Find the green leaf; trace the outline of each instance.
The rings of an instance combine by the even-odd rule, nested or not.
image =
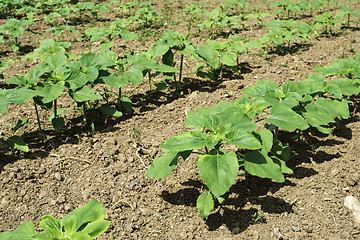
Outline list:
[[[268,117],[267,116],[266,121],[274,125],[289,131],[293,131],[296,129],[304,130],[308,128],[309,127],[307,123],[304,120],[301,115],[298,114],[291,109],[281,104],[274,104],[270,109],[270,113]]]
[[[12,89],[8,89],[6,93],[6,97],[7,97],[9,103],[13,103],[18,104],[20,105],[25,103],[30,100],[30,99],[36,95],[36,91],[35,91],[26,87],[19,87]],[[5,104],[5,101],[4,102]]]
[[[200,216],[201,218],[205,218],[209,216],[214,207],[214,198],[210,191],[202,194],[197,198],[197,207],[200,211]]]
[[[92,198],[85,206],[74,210],[64,217],[61,221],[62,226],[64,226],[66,231],[66,235],[68,236],[73,234],[74,232],[79,231],[80,227],[84,224],[89,223],[100,220],[103,220],[105,217],[105,210],[103,206],[96,200]]]
[[[105,104],[100,107],[101,112],[105,114],[105,115],[119,117],[123,116],[123,113],[122,112],[117,110],[115,107],[111,107],[110,105]]]
[[[243,95],[250,98],[254,97],[256,98],[265,96],[266,93],[271,90],[275,90],[279,85],[276,83],[268,79],[264,79],[260,80],[254,85],[250,87],[248,87],[242,90]]]
[[[130,66],[128,70],[127,71],[122,74],[124,74],[124,78],[128,80],[130,82],[136,86],[142,82],[143,82],[143,75],[141,69],[140,69],[135,66]],[[119,75],[121,75],[120,72]]]
[[[9,101],[7,97],[4,96],[0,96],[0,113],[5,113],[7,109]]]
[[[71,240],[90,240],[92,239],[87,233],[83,232],[77,232],[71,235]]]
[[[213,48],[210,46],[202,46],[197,49],[196,48],[196,53],[202,58],[208,62],[212,62],[218,57],[218,53],[217,49]]]
[[[171,152],[158,158],[153,161],[150,167],[145,173],[148,176],[152,178],[163,178],[168,176],[173,170],[176,167],[179,155],[181,155],[178,153]]]
[[[7,142],[11,148],[15,150],[19,150],[23,152],[28,152],[29,150],[29,148],[21,137],[14,135],[16,136],[12,136],[7,139]]]
[[[55,240],[59,239],[63,240],[64,238],[64,237],[61,232],[60,230],[60,232],[56,229],[51,228],[47,228],[47,229],[43,231],[36,235],[36,239],[38,240],[42,240],[57,239]]]
[[[219,61],[223,64],[224,64],[228,66],[234,66],[236,65],[237,55],[235,53],[231,52],[220,52],[220,57]]]
[[[43,97],[42,102],[45,104],[53,101],[57,99],[62,93],[64,89],[65,82],[61,81],[54,85],[45,82],[43,86],[38,86],[37,88],[37,92],[38,96]]]
[[[278,182],[285,182],[284,177],[282,173],[281,167],[272,160],[263,149],[262,151],[255,150],[250,152],[245,155],[244,162],[244,167],[245,169],[249,174],[264,178],[269,178],[274,180]]]
[[[60,117],[55,117],[57,118],[52,118],[52,120],[51,121],[53,126],[55,130],[55,132],[59,133],[64,127],[65,125],[64,118]]]
[[[35,240],[36,232],[34,225],[32,222],[25,222],[21,224],[16,230],[12,231],[5,232],[0,235],[0,239],[3,240]]]
[[[84,87],[77,91],[72,94],[73,99],[77,102],[82,102],[94,100],[99,100],[103,98],[100,95],[96,94],[96,91],[92,89],[87,86],[84,86]]]
[[[88,224],[86,226],[82,231],[90,236],[90,239],[94,239],[99,236],[104,232],[107,230],[110,225],[110,221],[104,220],[97,220],[99,221],[95,221]]]
[[[12,129],[14,133],[19,129],[25,125],[28,121],[30,119],[26,118],[23,118],[19,119],[15,127]]]
[[[45,58],[44,62],[48,65],[49,69],[54,71],[61,68],[63,66],[67,63],[67,57],[64,55],[56,54],[52,54]]]
[[[138,39],[138,35],[125,29],[121,29],[119,30],[120,36],[120,37],[122,40],[129,41],[136,39]]]
[[[194,129],[193,131],[184,133],[181,133],[172,137],[165,142],[160,145],[160,147],[164,150],[162,151],[173,152],[180,152],[195,149],[199,149],[206,146],[211,147],[215,144],[211,138],[206,135],[208,134],[203,133],[198,129]]]
[[[46,215],[42,217],[42,219],[39,224],[39,227],[44,230],[49,229],[54,229],[61,233],[61,224],[60,220],[55,219],[53,216],[49,215]]]
[[[289,174],[293,174],[293,173],[292,169],[288,168],[285,163],[285,162],[278,158],[274,156],[271,157],[271,158],[274,162],[275,163],[279,165],[281,169],[282,173]]]
[[[273,144],[273,135],[271,131],[270,130],[262,129],[264,130],[259,130],[255,132],[261,142],[263,152],[270,152],[272,148]]]
[[[217,197],[218,197],[226,193],[230,187],[234,184],[236,178],[239,170],[238,160],[234,152],[230,152],[222,155],[219,154],[215,155],[206,154],[199,157],[197,166],[199,171],[200,176],[202,177],[212,193]]]
[[[129,81],[125,74],[126,73],[120,73],[119,76],[114,73],[110,75],[102,77],[105,83],[111,87],[113,87],[120,88],[129,84]]]
[[[132,100],[131,102],[130,98],[126,97],[121,97],[120,99],[120,103],[122,107],[123,107],[126,112],[131,113],[132,113]]]
[[[238,129],[230,132],[227,135],[229,139],[228,143],[239,147],[252,150],[259,149],[261,148],[261,144],[257,138],[252,134],[249,132],[242,129]]]

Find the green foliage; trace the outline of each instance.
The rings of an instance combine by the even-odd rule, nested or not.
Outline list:
[[[322,34],[327,35],[325,36],[334,35],[336,32],[333,30],[340,30],[340,23],[336,17],[336,16],[329,12],[325,12],[325,13],[316,16],[313,20],[313,26],[312,26],[315,31],[316,35],[318,35],[318,36]]]
[[[0,236],[0,240],[23,239],[28,239],[49,240],[53,239],[58,240],[79,240],[94,239],[102,234],[110,226],[110,221],[104,220],[105,216],[105,209],[98,201],[93,199],[88,202],[85,206],[74,210],[61,219],[56,219],[50,215],[43,216],[39,226],[43,231],[37,233],[33,223],[31,222],[25,222],[15,230],[2,233]]]
[[[279,129],[291,132],[302,132],[312,127],[323,133],[328,134],[333,130],[328,125],[338,120],[349,118],[350,114],[348,105],[349,101],[344,99],[343,95],[358,94],[359,85],[349,90],[348,86],[344,87],[336,80],[325,81],[323,77],[315,74],[299,82],[287,82],[281,85],[267,79],[260,80],[253,86],[243,89],[243,96],[233,103],[227,102],[222,102],[210,108],[203,108],[197,111],[189,111],[184,125],[194,130],[176,135],[160,145],[165,155],[155,159],[146,173],[149,177],[156,178],[167,177],[176,166],[180,156],[185,160],[192,154],[198,154],[197,168],[209,191],[202,194],[198,197],[197,204],[201,217],[208,217],[215,205],[215,200],[224,201],[222,197],[234,183],[240,167],[244,168],[247,173],[264,178],[269,178],[279,182],[285,182],[284,174],[292,174],[292,170],[287,167],[285,163],[290,159],[291,152],[290,147],[278,140]],[[211,62],[215,61],[217,54],[208,47],[197,51],[203,58]],[[232,145],[239,150],[232,152],[223,149],[234,149],[224,146]]]
[[[312,32],[311,26],[304,22],[297,22],[293,20],[276,20],[266,23],[266,25],[269,29],[269,32],[264,35],[260,41],[267,47],[270,51],[283,52],[287,50],[290,50],[291,44],[294,40],[300,40],[300,44],[304,44],[306,40],[310,38],[309,34]]]
[[[3,38],[8,38],[10,39],[6,42],[11,45],[13,52],[17,52],[20,48],[20,44],[19,37],[24,34],[25,31],[24,26],[28,26],[33,24],[33,22],[28,20],[26,20],[8,19],[4,25],[0,26],[0,43],[6,43],[5,39]]]

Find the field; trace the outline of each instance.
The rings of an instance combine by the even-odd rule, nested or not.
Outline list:
[[[155,1],[31,1],[21,0],[10,3],[3,0],[0,4],[0,223],[0,233],[16,230],[25,221],[33,222],[38,233],[42,215],[53,215],[57,220],[95,198],[103,207],[111,226],[96,239],[353,239],[360,239],[360,226],[349,209],[344,206],[345,197],[351,195],[360,199],[360,144],[359,100],[360,84],[360,2],[339,0],[289,1],[248,1],[235,0],[209,1],[173,0]],[[241,109],[241,115],[225,115],[235,107]],[[229,167],[219,164],[223,160],[229,162]],[[265,163],[257,161],[254,156],[264,159]]]

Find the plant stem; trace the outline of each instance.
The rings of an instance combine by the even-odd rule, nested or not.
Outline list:
[[[180,66],[179,81],[179,85],[181,83],[182,77],[183,64],[184,56],[185,55],[181,54]],[[178,87],[176,83],[175,82],[176,86],[176,90],[178,90]]]
[[[149,85],[150,97],[152,93],[151,79],[151,71],[149,68],[148,73],[149,81]]]
[[[121,103],[120,99],[121,97],[122,91],[120,86],[118,94],[118,102],[117,104],[120,108]]]
[[[274,131],[273,147],[272,152],[275,157],[276,154],[276,148],[278,140],[278,135],[279,129],[276,125],[276,127]]]
[[[83,102],[83,112],[84,116],[83,120],[84,118],[84,123],[87,124],[87,119],[88,121],[87,117],[86,108],[86,102],[87,101]]]
[[[43,132],[42,131],[40,119],[39,114],[37,107],[37,105],[34,100],[34,105],[36,113],[38,124],[39,129],[40,133],[40,134],[43,138]]]
[[[55,99],[54,102],[54,118],[55,118],[59,117],[57,115],[57,99]]]

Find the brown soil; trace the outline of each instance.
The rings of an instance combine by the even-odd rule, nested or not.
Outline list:
[[[39,140],[33,107],[30,103],[19,106],[10,105],[6,114],[0,116],[0,134],[6,136],[11,134],[7,122],[15,124],[20,117],[32,118],[26,129],[25,140],[31,149],[29,153],[16,153],[10,156],[8,151],[0,151],[0,232],[13,230],[25,221],[33,221],[37,227],[42,215],[48,214],[61,218],[75,208],[82,206],[91,199],[97,199],[106,209],[107,219],[111,221],[111,227],[98,239],[360,239],[360,225],[355,224],[353,215],[343,204],[344,198],[350,194],[360,199],[360,174],[359,153],[360,127],[358,107],[356,103],[351,118],[336,125],[334,133],[328,136],[314,136],[306,141],[289,143],[293,151],[292,158],[288,165],[294,170],[294,174],[286,176],[286,182],[281,184],[251,176],[247,181],[240,176],[225,197],[225,203],[218,206],[208,218],[202,220],[196,207],[196,199],[202,193],[204,185],[197,172],[195,158],[181,162],[171,175],[164,179],[151,179],[144,174],[154,159],[161,155],[159,145],[172,136],[187,130],[184,123],[187,110],[211,106],[222,101],[232,101],[241,96],[241,89],[252,85],[259,79],[268,78],[280,83],[293,80],[297,81],[314,72],[314,67],[325,65],[344,57],[351,57],[359,50],[360,32],[356,29],[347,29],[337,37],[321,38],[309,41],[309,46],[305,49],[283,55],[271,54],[268,59],[256,54],[245,54],[242,60],[243,70],[241,74],[227,75],[222,81],[210,81],[197,78],[193,75],[186,75],[182,98],[174,91],[155,94],[152,101],[145,101],[143,97],[148,88],[146,83],[127,91],[134,91],[130,96],[134,102],[134,113],[118,119],[101,117],[97,112],[90,113],[95,124],[95,133],[81,125],[81,113],[69,110],[65,114],[68,129],[58,136],[47,130],[47,141]],[[5,77],[26,72],[36,61],[20,62],[10,66],[4,73]],[[264,28],[256,29],[249,27],[241,36],[259,37],[265,32]],[[135,42],[133,46],[136,51],[151,46],[154,40],[148,42]],[[25,38],[29,45],[52,35],[35,36]],[[84,43],[78,42],[72,45],[71,52],[84,52]],[[75,108],[71,100],[64,97],[58,104],[62,107]],[[264,220],[252,224],[253,214],[263,211]],[[37,22],[34,30],[43,31],[49,27],[45,22]],[[186,59],[186,72],[190,73],[195,65],[194,60]],[[190,39],[198,46],[207,40],[202,35]],[[186,25],[182,23],[172,29],[186,33]],[[4,50],[3,59],[16,58],[9,50]],[[180,3],[171,2],[171,7],[180,8]],[[42,116],[45,120],[50,112],[42,111]],[[353,5],[360,11],[359,2]]]

